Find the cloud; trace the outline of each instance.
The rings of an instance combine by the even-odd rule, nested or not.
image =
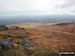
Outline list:
[[[62,0],[62,2],[56,5],[55,8],[57,9],[65,12],[65,14],[70,15],[75,15],[75,0]]]
[[[28,10],[45,10],[50,9],[55,5],[57,0],[0,0],[0,10],[13,11],[22,11],[25,10],[23,11]],[[55,2],[54,3],[54,1],[55,1]]]
[[[75,5],[75,0],[63,0],[64,2],[62,4],[56,5],[56,7],[63,8],[67,8],[74,7]]]
[[[66,14],[71,12],[74,8],[73,8],[75,5],[75,0],[0,0],[0,15],[24,15],[28,14],[26,15],[31,14],[31,15],[34,14],[40,14],[44,15],[42,14],[47,15],[47,14],[50,15],[56,15],[54,14],[59,15],[61,14],[62,15],[65,13]],[[71,7],[71,8],[70,9],[70,7]],[[64,8],[66,9],[63,9]],[[68,9],[67,10],[67,8],[68,8]]]
[[[23,13],[28,14],[49,14],[54,13],[55,10],[54,9],[55,5],[59,3],[57,2],[60,0],[0,0],[0,10],[3,15],[2,11],[3,13],[4,11],[6,15],[6,13],[10,14],[13,12],[20,12],[18,13],[25,14]],[[10,11],[11,13],[9,13]],[[53,10],[54,10],[54,11],[53,12]],[[16,13],[14,13],[14,14],[15,14]]]
[[[74,13],[75,13],[75,10],[71,11]]]

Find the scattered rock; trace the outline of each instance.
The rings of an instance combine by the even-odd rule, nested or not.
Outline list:
[[[12,31],[13,30],[8,30],[4,33],[6,34],[10,34]]]
[[[32,46],[34,46],[34,43],[33,43],[27,39],[24,39],[17,42],[17,44],[18,44],[31,47]]]
[[[4,40],[0,40],[0,49],[7,49],[7,50],[12,48],[13,46],[12,39],[10,38]]]
[[[24,52],[28,54],[33,54],[35,52],[26,48],[24,48]]]
[[[0,31],[8,30],[8,26],[7,28],[5,25],[0,25]]]

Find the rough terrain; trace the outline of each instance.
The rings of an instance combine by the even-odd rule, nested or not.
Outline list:
[[[1,30],[0,33],[0,41],[4,40],[3,41],[9,38],[10,40],[10,38],[12,39],[13,47],[11,48],[9,48],[9,50],[2,48],[2,46],[0,46],[2,49],[0,49],[1,51],[1,55],[6,56],[3,54],[6,54],[8,56],[27,56],[25,55],[34,56],[51,56],[49,55],[54,56],[58,56],[59,51],[75,51],[75,23],[73,22],[54,22],[56,23],[50,22],[39,22],[41,23],[37,22],[39,23],[35,22],[31,22],[33,23],[23,23],[19,24],[7,25],[5,26],[9,29],[3,30]],[[8,47],[10,45],[9,43]]]

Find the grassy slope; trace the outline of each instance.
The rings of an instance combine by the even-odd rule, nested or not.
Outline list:
[[[50,55],[48,56],[52,55],[53,56],[52,54],[56,53],[59,51],[75,51],[75,47],[74,49],[75,45],[75,36],[71,33],[67,31],[71,30],[70,31],[75,28],[72,26],[74,26],[72,23],[72,25],[62,26],[48,26],[48,29],[47,29],[43,27],[44,28],[40,27],[42,28],[39,27],[34,29],[30,29],[20,30],[11,31],[10,35],[8,34],[9,35],[4,35],[4,32],[6,31],[0,31],[0,39],[2,39],[6,37],[6,38],[10,36],[12,39],[14,36],[15,35],[19,32],[22,33],[28,32],[28,34],[30,34],[27,38],[31,41],[35,43],[35,46],[31,47],[25,47],[30,49],[36,52],[31,56],[38,56],[36,55],[40,54],[40,56],[45,56],[43,55],[47,56]],[[3,53],[6,53],[7,56],[13,55],[16,56],[14,55],[18,56],[22,56],[26,55],[24,51],[23,50],[23,46],[20,46],[15,43],[15,42],[24,38],[26,37],[20,36],[20,38],[17,36],[16,35],[14,40],[13,40],[15,47],[12,49],[6,52]],[[54,55],[56,56],[57,54]],[[64,30],[66,31],[63,31]]]

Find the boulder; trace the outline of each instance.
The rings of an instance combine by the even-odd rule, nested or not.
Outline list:
[[[5,25],[0,25],[0,31],[8,30],[8,26],[7,28]]]
[[[24,48],[24,52],[28,54],[33,54],[34,52],[33,51],[26,48]]]
[[[3,40],[0,41],[0,45],[1,49],[11,49],[13,46],[12,39],[10,38]]]
[[[27,39],[24,39],[19,41],[16,43],[22,45],[26,46],[30,46],[30,47],[35,45],[33,44],[35,43],[33,43]]]
[[[2,46],[1,44],[2,49],[7,49],[7,50],[12,48],[13,46],[13,44],[11,43],[2,43]]]

